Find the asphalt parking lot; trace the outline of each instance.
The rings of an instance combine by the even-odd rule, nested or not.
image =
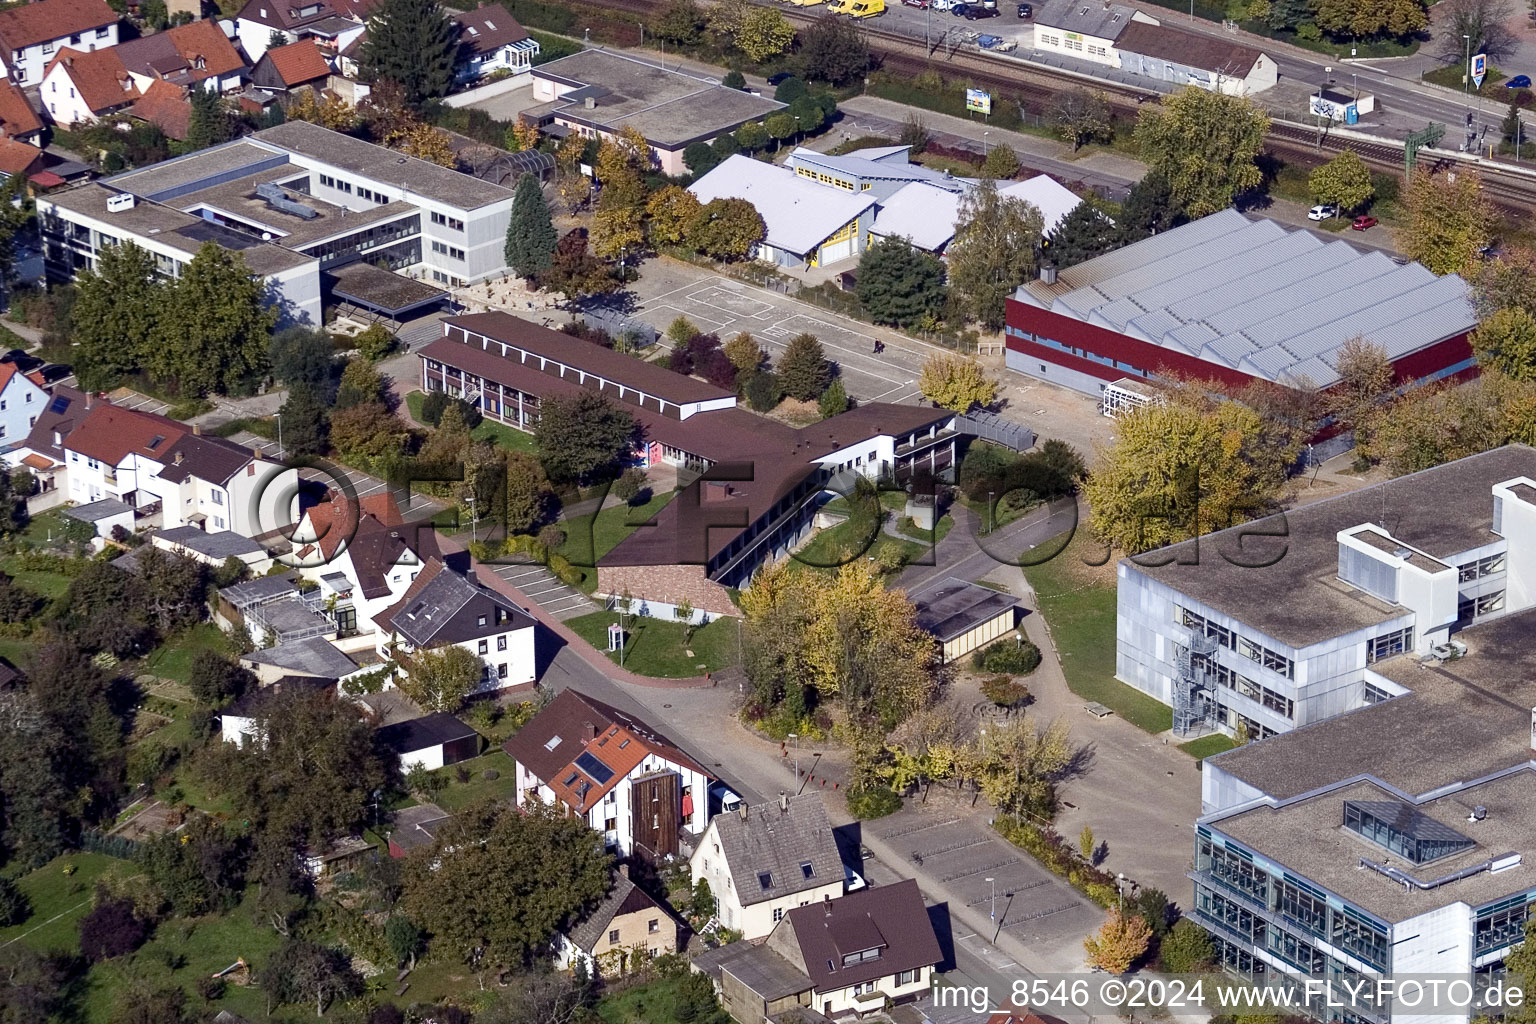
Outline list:
[[[516,588],[532,601],[561,621],[598,610],[598,606],[583,593],[563,582],[542,564],[530,563],[487,565],[495,575]]]

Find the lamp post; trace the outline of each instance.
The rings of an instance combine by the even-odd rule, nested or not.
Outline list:
[[[472,532],[472,541],[477,541],[477,535],[476,528],[477,522],[476,501],[475,496],[471,495],[466,499],[470,507]]]
[[[986,754],[985,747],[986,729],[979,729],[981,754],[984,760]]]
[[[983,156],[985,161],[988,151],[989,131],[983,131]]]
[[[283,461],[285,457],[283,447],[281,425],[281,412],[275,414],[275,418],[277,427],[277,441],[279,449],[278,456],[279,461]]]
[[[797,785],[799,780],[798,773],[798,733],[789,733],[788,738],[793,741],[794,747],[794,752],[792,762],[794,770],[794,774]]]
[[[988,532],[990,533],[995,527],[995,517],[994,492],[989,489],[988,496]]]
[[[1117,913],[1123,917],[1123,886],[1125,878],[1123,872],[1117,874],[1116,878],[1117,896]]]
[[[992,920],[996,920],[995,905],[996,893],[994,877],[988,877],[984,880],[991,885],[990,908],[990,916]]]

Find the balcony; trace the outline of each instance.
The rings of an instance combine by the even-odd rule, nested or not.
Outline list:
[[[901,456],[908,455],[935,445],[952,440],[959,436],[959,431],[946,429],[932,436],[926,436],[920,437],[907,444],[901,445],[895,448],[895,456]]]

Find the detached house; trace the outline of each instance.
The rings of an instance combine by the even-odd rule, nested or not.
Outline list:
[[[694,884],[705,879],[715,897],[717,918],[725,927],[741,931],[745,939],[752,940],[768,935],[791,909],[843,895],[845,874],[820,793],[809,793],[797,796],[781,795],[775,804],[749,807],[745,802],[734,812],[714,816],[689,863]]]
[[[11,82],[23,88],[43,82],[45,72],[53,58],[65,48],[86,52],[115,46],[118,41],[118,15],[102,0],[40,0],[0,12],[0,69]]]
[[[558,970],[570,970],[580,961],[592,977],[613,977],[636,971],[649,959],[678,950],[679,923],[669,912],[630,879],[622,867],[607,895],[586,916],[555,938],[555,964]]]
[[[116,51],[138,88],[147,92],[153,82],[164,82],[182,89],[199,88],[223,93],[239,89],[248,69],[243,57],[214,20],[195,21],[123,43]]]
[[[294,43],[268,49],[257,61],[251,73],[252,83],[262,89],[276,93],[293,93],[305,87],[317,91],[324,89],[331,74],[331,68],[324,54],[313,39],[306,38]]]
[[[579,816],[603,836],[604,845],[621,857],[639,856],[652,861],[683,852],[683,844],[693,845],[708,823],[708,787],[712,778],[699,762],[644,723],[611,706],[573,690],[564,690],[502,746],[516,763],[516,803],[532,798],[565,808],[566,813]]]
[[[12,82],[0,79],[0,137],[36,146],[41,142],[42,122],[21,88]]]
[[[40,95],[49,117],[55,123],[68,127],[92,121],[126,109],[141,97],[140,91],[114,47],[87,52],[65,47],[49,64],[43,78]]]
[[[928,990],[933,970],[943,957],[916,880],[909,880],[794,909],[775,927],[763,945],[740,942],[705,951],[694,959],[694,968],[712,977],[725,1009],[738,1021],[761,1021],[800,1006],[829,1017],[856,1016],[884,1008],[887,1000],[897,1003],[912,1001]]]
[[[49,395],[43,390],[41,374],[35,371],[31,374],[22,373],[14,362],[0,363],[0,447],[13,446],[24,440],[49,404]]]
[[[237,39],[246,54],[253,60],[259,60],[271,47],[289,44],[311,37],[329,56],[334,56],[357,38],[364,30],[366,19],[376,0],[249,0],[236,16]]]
[[[459,49],[455,71],[458,82],[471,82],[500,70],[521,74],[531,71],[533,59],[541,49],[504,6],[481,4],[474,10],[456,13],[449,18],[459,30]]]
[[[535,657],[535,620],[523,609],[504,596],[480,584],[473,576],[455,571],[433,557],[397,602],[376,615],[376,651],[382,658],[394,657],[409,673],[411,653],[453,645],[465,649],[478,658],[482,666],[482,677],[476,693],[535,683],[537,676]]]

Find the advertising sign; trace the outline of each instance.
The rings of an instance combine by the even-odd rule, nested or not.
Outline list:
[[[991,115],[991,97],[989,92],[976,89],[966,89],[966,107],[967,111],[981,112],[985,115]]]

